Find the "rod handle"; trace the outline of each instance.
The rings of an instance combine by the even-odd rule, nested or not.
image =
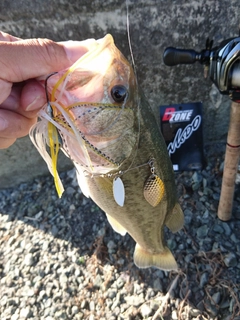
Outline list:
[[[240,153],[240,104],[232,101],[231,108],[230,119],[226,150],[225,157],[222,184],[220,199],[218,209],[218,216],[220,220],[227,221],[231,219],[233,202],[234,193],[236,176],[238,168]]]

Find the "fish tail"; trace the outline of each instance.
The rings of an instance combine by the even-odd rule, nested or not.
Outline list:
[[[167,219],[165,223],[168,228],[174,233],[178,231],[183,227],[184,223],[184,217],[183,212],[179,204],[180,203],[176,203],[173,209],[172,213]]]
[[[162,252],[158,254],[151,254],[139,246],[141,245],[136,244],[134,255],[134,261],[137,267],[142,268],[155,267],[164,270],[168,271],[172,270],[176,270],[178,267],[174,257],[169,249],[170,248],[165,247],[163,252]]]

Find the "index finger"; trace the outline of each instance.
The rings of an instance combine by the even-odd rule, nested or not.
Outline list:
[[[1,72],[0,76],[2,80],[13,82],[20,82],[28,79],[35,78],[47,75],[50,73],[62,70],[69,67],[80,57],[88,51],[89,41],[74,41],[58,43],[48,39],[28,39],[26,40],[21,40],[9,42],[10,41],[4,41],[0,42],[0,68]]]
[[[25,40],[0,32],[0,71],[1,69],[0,78],[0,105],[9,96],[12,87],[12,83],[21,82],[29,79],[38,78],[69,67],[79,58],[89,50],[96,42],[94,39],[90,39],[83,41],[69,41],[57,43],[47,39],[29,39]]]

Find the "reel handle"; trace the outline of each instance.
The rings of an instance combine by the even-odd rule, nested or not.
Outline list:
[[[172,47],[167,47],[164,52],[163,56],[163,60],[166,65],[169,66],[174,66],[180,64],[192,64],[199,60],[200,63],[200,53],[196,52],[195,50],[189,49],[179,49]]]

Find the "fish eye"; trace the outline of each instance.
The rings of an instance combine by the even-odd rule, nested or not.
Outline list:
[[[121,85],[118,85],[114,86],[111,90],[111,95],[115,102],[123,102],[125,99],[128,93],[127,88],[125,86]]]

